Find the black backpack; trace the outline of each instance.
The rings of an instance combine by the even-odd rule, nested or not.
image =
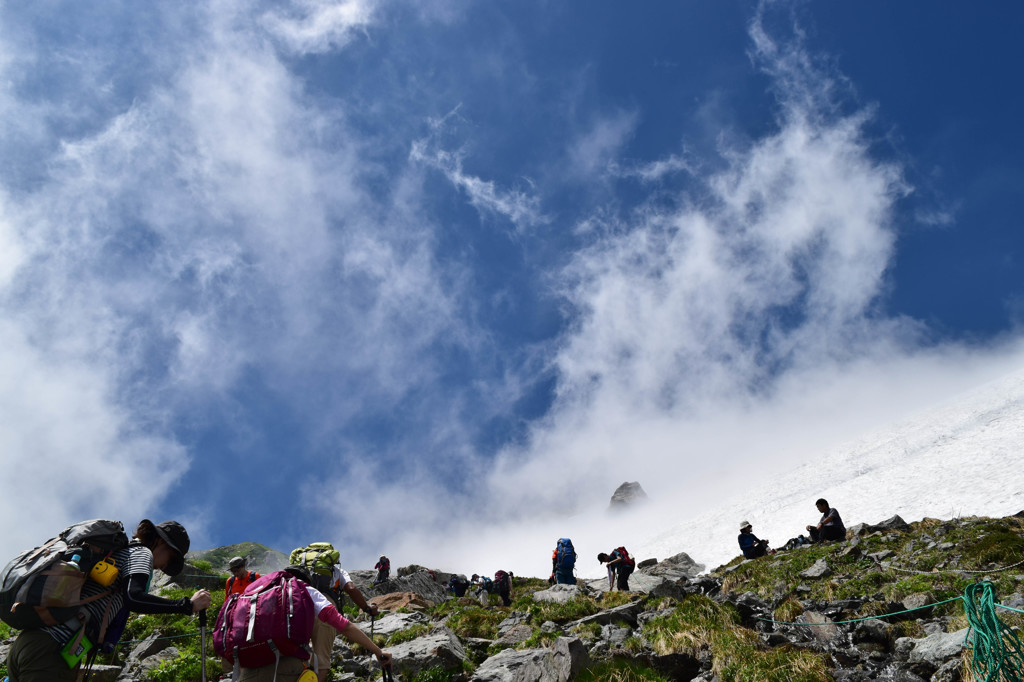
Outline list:
[[[114,552],[128,546],[128,539],[121,522],[98,519],[72,525],[41,546],[22,553],[8,563],[0,573],[0,619],[12,627],[20,629],[30,629],[57,625],[78,616],[82,605],[113,594],[114,587],[82,600],[81,591],[94,565]],[[76,564],[71,561],[75,555],[79,557]]]

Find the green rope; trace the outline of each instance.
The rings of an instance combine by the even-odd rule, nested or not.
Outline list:
[[[808,626],[818,626],[848,624],[870,620],[881,619],[925,609],[955,601],[962,600],[959,596],[923,606],[885,614],[841,621],[831,621],[820,623],[794,622],[786,622],[763,618],[756,617],[756,619],[779,625]]]
[[[888,617],[925,609],[955,601],[962,601],[969,626],[964,646],[973,641],[971,664],[974,679],[978,682],[1024,682],[1024,646],[1013,631],[996,616],[996,607],[1019,613],[1023,611],[996,603],[995,588],[991,582],[983,581],[967,587],[962,597],[957,597],[915,608],[881,615],[842,621],[832,621],[823,623],[785,622],[762,618],[757,619],[778,625],[813,626],[848,624]]]
[[[965,613],[970,624],[964,646],[974,633],[971,667],[974,678],[980,682],[994,682],[998,680],[1009,682],[1021,682],[1024,676],[1024,647],[1012,630],[997,617],[995,609],[997,605],[994,586],[991,582],[983,581],[967,587],[963,597]]]
[[[154,641],[178,639],[198,636],[201,634],[199,630],[192,632],[178,635],[164,636],[154,638]],[[122,640],[118,642],[118,645],[122,645],[139,643],[147,641],[148,637],[144,639],[134,640]]]

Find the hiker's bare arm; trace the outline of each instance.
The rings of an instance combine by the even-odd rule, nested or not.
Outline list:
[[[377,605],[369,605],[360,591],[353,582],[349,582],[344,585],[343,589],[362,611],[370,614],[376,618],[379,612]]]
[[[384,651],[378,646],[359,628],[354,624],[350,622],[347,626],[339,632],[349,640],[374,654],[385,667],[391,663],[391,654]]]

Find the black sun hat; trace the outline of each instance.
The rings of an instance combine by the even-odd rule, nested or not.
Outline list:
[[[162,571],[169,576],[175,576],[182,572],[184,565],[184,555],[189,551],[190,540],[186,530],[180,523],[172,520],[153,525],[159,537],[173,549],[177,554]]]

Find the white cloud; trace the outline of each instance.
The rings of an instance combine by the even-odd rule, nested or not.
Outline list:
[[[292,51],[303,54],[328,52],[344,46],[357,34],[371,25],[377,4],[374,0],[296,0],[288,10],[267,12],[261,21],[266,29]]]
[[[989,347],[931,346],[922,322],[883,314],[887,272],[895,254],[894,204],[910,190],[898,165],[878,159],[863,131],[872,111],[845,113],[836,98],[841,76],[821,71],[799,42],[776,43],[757,19],[751,26],[755,61],[773,78],[779,106],[776,130],[744,147],[723,148],[724,169],[702,178],[703,193],[687,184],[671,205],[661,195],[625,218],[601,213],[588,222],[607,228],[583,233],[596,241],[576,253],[560,281],[574,320],[552,361],[558,375],[557,396],[549,415],[533,424],[527,445],[509,445],[499,457],[478,497],[477,524],[489,523],[486,542],[472,522],[454,526],[452,540],[433,556],[471,562],[470,545],[486,543],[488,561],[495,566],[524,566],[537,575],[556,537],[569,534],[613,547],[616,532],[638,533],[636,526],[618,527],[599,513],[618,483],[636,479],[664,503],[647,523],[664,524],[669,514],[686,519],[771,470],[778,473],[880,424],[886,424],[1010,371],[1020,360],[1013,338]],[[576,167],[587,174],[624,166],[615,161],[631,128],[631,116],[598,127],[575,148]],[[431,553],[426,544],[409,537],[409,552]],[[664,178],[667,167],[652,167],[652,177]]]
[[[413,161],[425,164],[442,172],[452,185],[465,192],[471,205],[483,214],[495,214],[503,217],[511,222],[520,230],[544,222],[548,219],[540,211],[539,198],[532,193],[514,189],[502,190],[492,181],[487,181],[463,171],[463,153],[434,149],[430,140],[420,140],[414,143],[410,152],[410,157]]]
[[[7,321],[0,325],[0,409],[6,417],[0,433],[0,450],[5,479],[8,483],[0,505],[4,517],[21,520],[3,532],[7,546],[33,546],[47,531],[54,532],[71,519],[115,515],[129,519],[144,513],[152,500],[160,498],[183,472],[187,462],[183,449],[171,439],[147,435],[133,412],[117,407],[111,369],[82,358],[63,358],[39,349],[16,324]]]
[[[621,177],[634,177],[646,183],[656,182],[679,173],[693,175],[697,174],[697,169],[691,161],[682,156],[672,154],[665,158],[645,163],[630,163],[619,166],[613,163],[612,171],[615,175]]]
[[[46,174],[30,192],[8,193],[0,209],[0,303],[6,322],[3,367],[19,369],[3,402],[22,405],[32,418],[6,420],[0,432],[4,470],[15,472],[27,462],[46,460],[61,477],[46,487],[61,496],[26,534],[37,538],[82,514],[136,516],[157,505],[190,464],[190,455],[172,436],[174,420],[214,418],[204,407],[226,400],[243,372],[256,366],[298,412],[315,407],[305,418],[327,438],[337,439],[353,416],[394,404],[435,381],[437,369],[427,350],[434,344],[472,343],[472,335],[455,318],[452,287],[459,284],[456,264],[440,267],[432,256],[430,222],[422,218],[417,190],[399,181],[385,203],[370,198],[363,184],[366,174],[380,172],[338,111],[321,110],[260,37],[262,33],[242,9],[219,4],[208,12],[200,33],[166,31],[158,48],[189,56],[122,110],[91,122],[87,133],[64,139],[46,160]],[[369,4],[305,4],[308,15],[293,29],[297,50],[338,44],[344,31],[361,25]],[[4,511],[11,515],[41,493],[28,488],[7,495]],[[248,425],[229,403],[224,415],[244,438]],[[107,481],[92,481],[109,466],[116,470]],[[13,97],[8,106],[22,114],[24,103]],[[35,437],[50,424],[45,439]]]

